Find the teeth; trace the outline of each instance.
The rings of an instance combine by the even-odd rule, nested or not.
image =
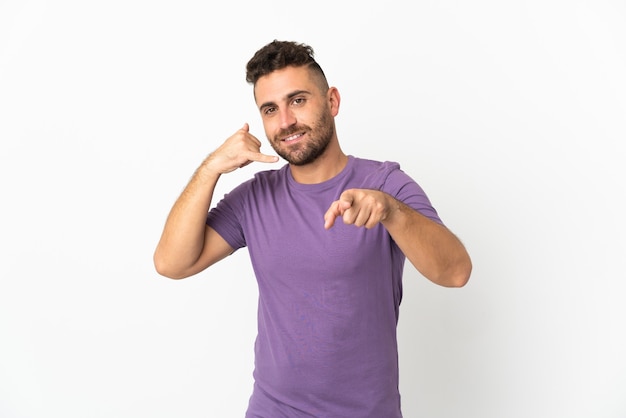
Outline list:
[[[288,137],[283,140],[286,142],[288,142],[294,140],[300,136],[299,134],[295,134],[297,135],[293,135]]]

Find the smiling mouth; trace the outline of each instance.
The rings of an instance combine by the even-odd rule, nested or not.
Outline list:
[[[305,134],[303,133],[298,133],[289,136],[281,140],[284,142],[291,142],[296,140],[300,138]]]

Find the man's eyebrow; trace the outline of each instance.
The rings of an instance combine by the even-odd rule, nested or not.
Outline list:
[[[285,99],[289,100],[290,99],[301,94],[310,94],[310,91],[306,90],[295,90],[295,91],[288,93],[285,97]],[[266,107],[276,106],[276,102],[271,101],[263,103],[259,107],[259,109],[262,109]]]
[[[311,93],[307,90],[297,90],[287,95],[286,97],[289,99],[301,94],[309,94]]]

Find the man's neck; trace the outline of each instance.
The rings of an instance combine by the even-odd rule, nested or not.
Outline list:
[[[300,166],[290,165],[291,174],[296,182],[303,184],[316,184],[324,182],[338,175],[345,167],[348,161],[348,158],[337,145],[330,144],[329,149],[312,163]]]

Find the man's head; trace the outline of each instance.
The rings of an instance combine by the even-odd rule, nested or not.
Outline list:
[[[334,118],[338,113],[340,98],[337,89],[329,87],[323,72],[313,57],[313,51],[311,47],[293,42],[273,41],[259,50],[247,64],[247,81],[253,84],[255,101],[261,114],[266,135],[275,151],[292,165],[306,165],[315,161],[326,152],[331,144],[332,152],[339,152],[335,129]]]

